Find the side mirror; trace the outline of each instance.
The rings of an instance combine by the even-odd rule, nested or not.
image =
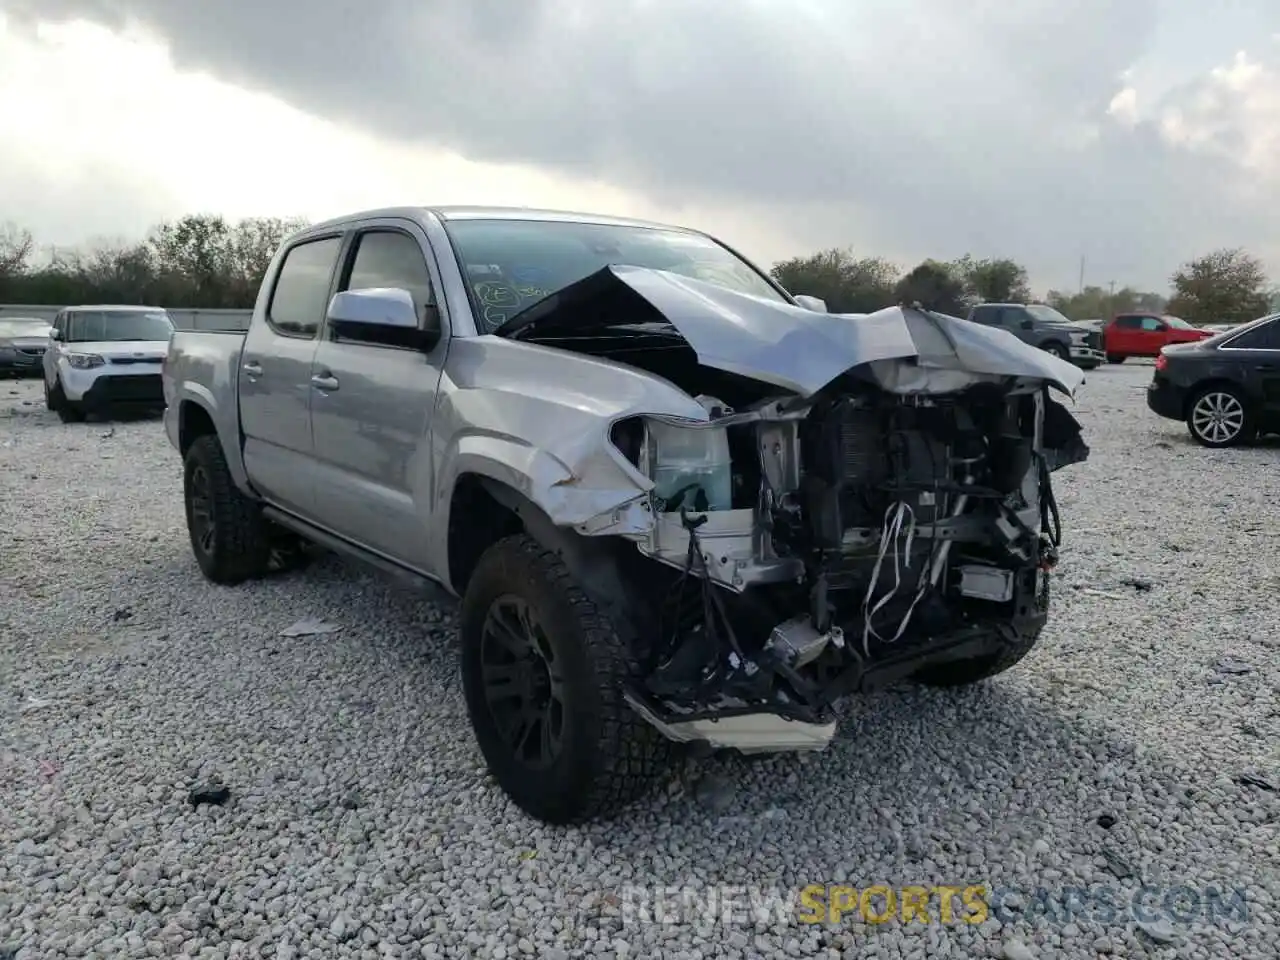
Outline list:
[[[820,298],[806,295],[795,295],[793,298],[800,306],[812,311],[822,313],[828,313],[828,308],[826,302]]]
[[[327,314],[327,322],[335,338],[384,345],[429,350],[439,341],[441,333],[438,308],[433,305],[425,308],[427,322],[424,328],[419,325],[418,314],[411,292],[400,288],[368,288],[339,292],[332,297]]]
[[[53,341],[61,341],[63,338],[61,331],[55,329],[51,329],[49,335],[50,339]]]

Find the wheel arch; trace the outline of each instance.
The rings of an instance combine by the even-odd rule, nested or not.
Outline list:
[[[617,537],[588,537],[568,528],[556,525],[545,511],[519,491],[489,476],[469,472],[460,474],[455,480],[449,510],[447,557],[449,586],[457,595],[463,594],[480,558],[487,549],[505,537],[524,532],[563,559],[580,588],[597,602],[614,608],[626,605],[629,594],[623,574],[623,552],[629,549],[638,558],[634,545]]]

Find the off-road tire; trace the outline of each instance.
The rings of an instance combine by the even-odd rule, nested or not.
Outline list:
[[[919,671],[914,678],[917,682],[929,687],[946,688],[966,686],[981,682],[1009,670],[1032,651],[1042,632],[1043,626],[1032,631],[1020,632],[1009,629],[1006,642],[998,652],[986,656],[956,661]],[[1049,602],[1049,584],[1046,580],[1042,585],[1039,603],[1042,609],[1047,609]]]
[[[47,408],[55,412],[63,423],[78,423],[84,421],[86,415],[83,406],[66,398],[65,393],[59,380],[55,382],[54,387],[46,390],[46,402]]]
[[[500,540],[484,553],[468,583],[460,608],[461,678],[468,711],[480,751],[500,788],[526,813],[549,824],[568,824],[614,814],[646,792],[669,766],[673,746],[633,710],[624,698],[624,685],[638,670],[633,654],[608,617],[579,589],[563,559],[523,533]],[[514,596],[531,606],[563,672],[564,735],[560,751],[549,768],[532,774],[501,737],[486,698],[482,667],[483,629],[490,607],[500,598]]]
[[[1042,346],[1043,350],[1066,362],[1070,362],[1070,353],[1068,348],[1064,345],[1056,341],[1049,341]]]
[[[235,485],[218,438],[211,434],[198,437],[191,445],[184,460],[184,501],[193,554],[203,574],[213,583],[232,585],[263,576],[267,571],[271,553],[268,523],[262,516],[260,505],[242,493]],[[193,518],[193,478],[200,469],[208,478],[210,507],[214,528],[211,545],[207,552],[200,544]]]
[[[1196,391],[1186,404],[1186,424],[1190,435],[1197,444],[1212,449],[1222,449],[1241,445],[1252,442],[1257,435],[1257,423],[1248,399],[1237,389],[1227,384],[1213,384]],[[1213,394],[1223,394],[1235,401],[1239,406],[1241,414],[1241,427],[1234,435],[1222,440],[1217,440],[1206,436],[1197,429],[1194,422],[1194,415],[1197,407],[1204,398]]]
[[[1126,357],[1122,355],[1109,354],[1105,357],[1108,364],[1124,364]]]

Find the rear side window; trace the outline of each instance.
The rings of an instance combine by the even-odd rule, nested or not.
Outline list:
[[[327,308],[332,277],[341,244],[341,237],[329,237],[323,239],[305,242],[290,249],[286,254],[275,283],[267,313],[268,322],[277,332],[289,336],[310,338],[316,335]]]
[[[1240,335],[1225,346],[1232,348],[1253,350],[1260,349],[1275,349],[1280,350],[1280,321],[1273,321],[1258,326]]]
[[[1117,327],[1124,329],[1139,329],[1142,327],[1141,318],[1133,316],[1121,316],[1116,319],[1115,323]]]
[[[1000,312],[998,308],[986,306],[978,306],[973,309],[971,316],[972,320],[981,324],[993,326],[999,326]]]
[[[359,236],[350,273],[344,289],[353,290],[390,287],[408,290],[421,317],[422,308],[436,304],[430,276],[422,250],[417,240],[406,234],[393,231],[368,231]]]

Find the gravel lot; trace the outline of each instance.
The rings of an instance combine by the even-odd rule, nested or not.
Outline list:
[[[570,830],[547,829],[518,814],[486,778],[456,683],[451,613],[330,558],[306,571],[231,590],[205,583],[190,556],[180,497],[180,464],[156,420],[63,426],[43,409],[38,382],[0,381],[0,945],[0,957],[711,957],[715,956],[1274,957],[1280,930],[1280,680],[1280,443],[1220,453],[1193,447],[1183,427],[1150,415],[1141,396],[1151,368],[1133,364],[1091,372],[1078,400],[1092,459],[1056,475],[1065,539],[1052,622],[1038,649],[1010,674],[967,692],[898,689],[854,704],[832,749],[819,757],[694,763],[626,819]],[[833,883],[1013,888],[1021,891],[983,923],[789,925],[709,922],[638,923],[633,885],[794,887]],[[1057,919],[1037,907],[1037,887],[1057,904],[1068,887],[1107,888],[1127,899],[1146,882],[1157,910],[1168,887],[1246,889],[1248,919],[1186,923],[1089,913]],[[331,636],[280,637],[280,630],[308,615],[342,626]],[[225,806],[189,804],[189,790],[219,780],[232,790]]]

